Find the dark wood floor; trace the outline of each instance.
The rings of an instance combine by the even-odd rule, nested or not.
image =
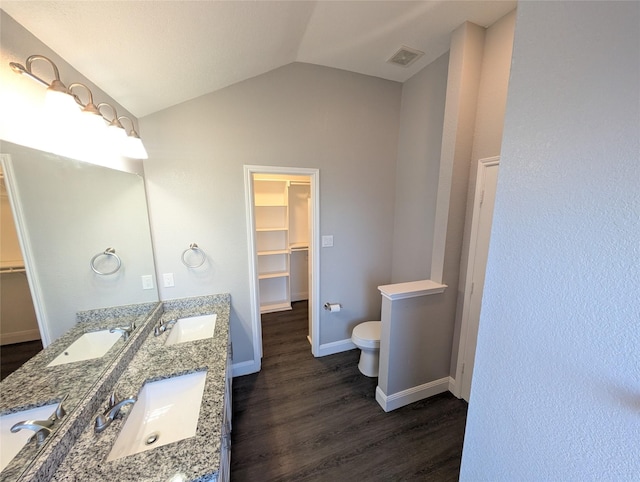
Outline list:
[[[297,302],[292,311],[263,315],[263,347],[264,355],[261,372],[233,379],[233,415],[231,481],[397,481],[401,480],[442,481],[458,481],[467,408],[466,402],[446,393],[385,413],[374,399],[377,380],[365,377],[357,369],[359,352],[355,350],[320,358],[313,358],[307,338],[307,302]]]
[[[43,349],[43,346],[41,340],[32,341],[0,346],[0,380],[4,379],[23,365],[27,361]]]

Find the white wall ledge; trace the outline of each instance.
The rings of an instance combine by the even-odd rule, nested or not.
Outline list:
[[[383,296],[392,301],[397,300],[435,294],[443,293],[448,286],[431,280],[418,280],[420,281],[405,282],[379,286],[378,288]]]

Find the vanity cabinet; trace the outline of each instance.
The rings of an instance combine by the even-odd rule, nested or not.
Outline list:
[[[42,407],[53,407],[61,402],[66,414],[55,422],[41,447],[25,438],[8,438],[3,434],[2,443],[8,447],[27,442],[11,459],[4,458],[0,478],[2,482],[42,480],[52,480],[53,474],[84,427],[93,426],[92,413],[100,407],[128,362],[136,353],[162,315],[162,305],[158,303],[145,303],[77,312],[75,327],[44,349],[0,383],[0,412],[2,416]],[[52,363],[73,351],[71,347],[86,334],[107,333],[112,328],[128,326],[135,324],[136,328],[126,339],[120,336],[102,356],[90,356],[86,359],[64,363]],[[2,455],[11,453],[8,448]],[[48,415],[35,418],[47,419]],[[48,413],[53,413],[54,407]]]
[[[231,444],[232,416],[232,346],[229,342],[226,367],[224,403],[223,410],[223,421],[221,443],[220,466],[217,480],[220,482],[228,482],[230,478]]]
[[[130,338],[126,350],[121,350],[112,365],[102,374],[88,403],[65,417],[65,422],[56,433],[56,442],[48,444],[19,481],[45,480],[55,482],[74,480],[145,480],[230,481],[230,469],[232,362],[229,328],[230,294],[219,294],[166,301],[160,304],[143,327],[139,327]],[[128,423],[144,425],[147,418],[134,415],[133,406],[127,405],[103,431],[95,432],[95,419],[104,413],[111,393],[116,392],[122,399],[136,395],[143,411],[153,409],[143,401],[149,393],[145,388],[163,382],[164,390],[156,391],[154,396],[167,397],[167,403],[176,395],[193,402],[201,391],[199,408],[196,412],[191,404],[187,414],[197,416],[197,423],[187,422],[186,412],[164,411],[166,426],[160,434],[167,442],[139,451],[150,435],[144,430],[126,431]],[[215,327],[212,337],[167,344],[170,333],[153,334],[162,321],[177,320],[211,314],[216,314]],[[171,441],[179,422],[193,427],[194,434]],[[192,390],[184,385],[184,377],[197,378],[204,381],[200,388]],[[156,430],[149,425],[151,435]],[[117,442],[122,442],[115,453]],[[171,330],[179,329],[175,323]]]

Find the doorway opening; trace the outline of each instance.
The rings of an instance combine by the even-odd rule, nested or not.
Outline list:
[[[20,243],[3,169],[0,163],[0,229],[2,237],[0,244],[0,282],[1,288],[0,313],[0,380],[5,378],[43,348],[43,342],[30,287],[27,277],[27,270]]]
[[[262,356],[262,314],[290,310],[292,301],[308,300],[308,315],[309,323],[307,336],[313,355],[317,356],[319,345],[318,309],[319,277],[319,249],[317,237],[319,230],[319,173],[317,169],[264,166],[245,166],[245,187],[250,274],[250,288],[252,307],[252,320],[254,355],[254,369],[259,370]]]

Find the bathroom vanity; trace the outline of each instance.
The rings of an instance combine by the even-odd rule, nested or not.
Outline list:
[[[229,480],[231,413],[231,384],[229,328],[230,295],[223,294],[159,302],[143,178],[135,174],[111,169],[2,141],[0,156],[32,293],[43,343],[48,347],[0,383],[0,416],[7,428],[2,439],[0,482],[67,480]],[[154,426],[141,425],[143,451],[139,450],[135,424],[144,419],[145,411],[157,409],[160,413]],[[117,260],[116,270],[96,268],[95,260]],[[214,327],[193,320],[201,315],[216,322]],[[161,405],[167,400],[182,408],[172,411]],[[8,430],[17,423],[32,420],[39,423],[22,423],[17,433]],[[27,441],[36,431],[41,442]],[[95,420],[100,416],[103,421],[95,432]],[[189,323],[170,323],[180,318],[189,319]],[[115,389],[114,401],[116,407],[108,407]],[[5,448],[16,447],[15,454]],[[196,379],[195,388],[187,385]]]
[[[98,310],[2,382],[1,414],[14,412],[40,405],[57,404],[62,398],[67,414],[54,424],[53,430],[39,449],[33,441],[27,444],[0,474],[0,481],[133,480],[217,481],[229,479],[231,415],[231,347],[229,339],[229,294],[221,294],[136,306],[137,312],[125,312],[122,308]],[[101,358],[47,366],[84,333],[129,325],[134,320],[137,326],[126,342],[121,337]],[[200,339],[187,336],[186,341],[167,344],[171,331],[181,329],[178,324],[165,325],[170,321],[181,319],[192,320],[199,315],[212,315],[215,325],[212,337],[209,332]],[[109,411],[109,398],[113,392],[117,400],[137,396],[138,402],[126,404],[102,431],[95,431],[95,419]],[[156,425],[133,430],[123,428],[136,423],[136,412],[155,410]],[[162,402],[164,395],[190,401],[188,408],[171,412]],[[202,381],[195,392],[183,383],[192,379]],[[115,456],[112,451],[116,442],[122,447]],[[193,425],[193,433],[184,433],[183,427]],[[91,370],[96,374],[92,380],[84,375]],[[143,438],[141,450],[136,437]],[[164,386],[164,392],[150,389]],[[162,325],[171,329],[158,330]]]
[[[96,385],[103,375],[114,363],[119,355],[135,347],[140,337],[135,330],[127,341],[120,333],[114,333],[115,337],[112,345],[101,355],[74,362],[66,363],[60,362],[70,350],[75,341],[87,334],[106,332],[113,328],[136,325],[141,332],[154,314],[160,315],[160,303],[147,303],[108,309],[101,309],[77,313],[77,322],[72,329],[23,365],[20,369],[8,376],[0,385],[0,417],[24,412],[28,410],[49,405],[62,405],[67,414],[51,427],[52,432],[42,445],[47,446],[50,441],[69,420],[83,403],[87,394],[94,390]],[[10,461],[5,453],[10,441],[3,438],[3,461],[0,480],[16,480],[40,452],[35,443],[26,443]],[[34,433],[27,430],[22,435],[27,438]],[[32,418],[42,419],[47,417],[28,417],[24,415],[21,420]]]

